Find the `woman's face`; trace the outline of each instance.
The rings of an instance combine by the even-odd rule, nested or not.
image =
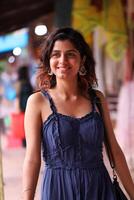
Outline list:
[[[55,43],[50,56],[50,66],[51,70],[56,76],[56,78],[68,79],[77,77],[78,72],[80,67],[82,63],[82,60],[79,52],[69,40],[57,40]]]

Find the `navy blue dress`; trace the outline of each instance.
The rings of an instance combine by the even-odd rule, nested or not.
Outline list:
[[[45,167],[42,185],[41,200],[116,200],[113,190],[111,181],[109,175],[103,162],[102,150],[104,135],[104,131],[102,119],[98,112],[97,112],[93,102],[93,107],[91,112],[80,118],[76,118],[58,113],[54,103],[51,97],[47,91],[42,93],[48,98],[52,112],[48,118],[43,124],[42,133],[42,140],[43,156],[45,163]]]

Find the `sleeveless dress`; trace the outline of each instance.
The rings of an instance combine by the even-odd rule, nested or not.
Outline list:
[[[47,120],[43,123],[42,132],[42,142],[43,158],[45,162],[45,167],[42,184],[41,196],[41,200],[116,200],[114,195],[112,183],[109,175],[105,166],[103,162],[103,158],[102,151],[103,147],[104,131],[102,119],[98,112],[96,110],[94,101],[92,104],[92,111],[84,116],[80,118],[73,117],[58,113],[54,103],[49,93],[45,91],[41,92],[48,98],[52,112],[49,116]]]

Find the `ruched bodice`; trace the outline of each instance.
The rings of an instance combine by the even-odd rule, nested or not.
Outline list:
[[[102,152],[103,130],[103,125],[100,117],[97,112],[92,112],[83,117],[78,119],[71,117],[59,114],[52,114],[49,118],[43,125],[43,147],[44,151],[43,155],[47,166],[54,167],[62,166],[71,168],[78,167],[89,167],[97,165],[102,163]]]
[[[45,162],[45,169],[44,178],[42,186],[42,200],[103,200],[115,200],[114,194],[113,194],[111,181],[103,162],[102,149],[104,137],[104,130],[102,118],[95,108],[95,102],[92,102],[92,111],[81,118],[77,118],[65,115],[58,113],[54,103],[51,97],[48,92],[42,92],[49,100],[52,113],[48,118],[43,124],[42,133],[42,140],[43,158]],[[102,196],[100,196],[100,191],[101,193]]]

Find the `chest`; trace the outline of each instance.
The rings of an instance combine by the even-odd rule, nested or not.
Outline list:
[[[91,102],[87,99],[81,98],[82,99],[74,100],[61,100],[55,99],[55,106],[57,110],[57,112],[65,115],[76,117],[81,117],[92,111],[92,106]]]

